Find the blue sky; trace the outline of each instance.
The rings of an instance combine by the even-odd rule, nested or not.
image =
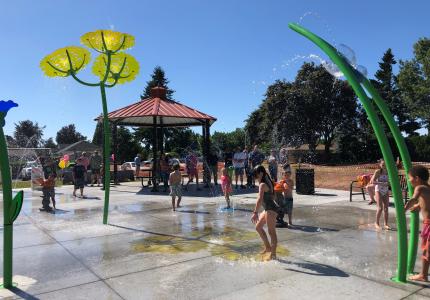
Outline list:
[[[134,55],[140,63],[140,73],[135,81],[108,90],[108,107],[110,111],[137,101],[155,65],[164,67],[172,89],[176,90],[175,98],[181,102],[219,118],[211,130],[228,131],[243,126],[245,119],[261,102],[267,84],[282,78],[292,80],[303,61],[299,56],[307,57],[312,54],[324,56],[314,45],[288,28],[288,22],[299,22],[302,16],[301,24],[331,42],[346,44],[355,50],[359,63],[367,67],[372,77],[378,66],[378,62],[386,49],[391,47],[397,59],[409,59],[412,55],[412,45],[419,37],[430,36],[428,17],[430,1],[377,1],[373,0],[351,1],[251,1],[223,0],[213,1],[203,0],[163,1],[65,1],[2,1],[0,13],[0,26],[2,34],[2,45],[0,49],[0,99],[15,99],[21,106],[9,112],[5,132],[12,135],[15,122],[29,118],[46,127],[44,138],[53,137],[62,126],[73,123],[80,132],[91,138],[95,127],[93,120],[101,111],[100,93],[98,89],[82,86],[71,78],[55,79],[44,77],[39,67],[40,60],[55,49],[70,45],[78,45],[81,34],[98,29],[112,29],[134,35],[136,39],[136,46],[128,52]],[[87,80],[96,80],[88,68],[80,75]]]

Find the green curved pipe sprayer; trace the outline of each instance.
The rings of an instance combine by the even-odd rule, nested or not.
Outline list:
[[[411,158],[404,139],[388,107],[384,101],[371,83],[366,77],[359,73],[360,80],[364,87],[371,96],[381,112],[395,140],[405,171],[405,175],[407,182],[409,196],[412,197],[413,193],[413,188],[409,180],[407,175],[412,165]],[[407,266],[407,273],[409,274],[413,273],[417,255],[419,231],[419,212],[412,212],[410,222],[410,234],[408,247]]]
[[[361,86],[360,81],[357,77],[355,69],[351,66],[335,48],[326,41],[297,24],[289,23],[289,27],[293,30],[309,39],[325,52],[329,57],[338,67],[342,72],[360,100],[365,110],[374,131],[384,159],[386,163],[388,175],[390,180],[395,203],[398,239],[397,277],[393,280],[401,282],[406,282],[406,269],[407,241],[406,218],[402,198],[402,194],[397,170],[392,151],[375,110],[370,100]]]
[[[10,108],[18,106],[17,104],[10,100],[8,101],[0,101],[0,170],[2,177],[3,207],[4,226],[3,231],[3,282],[2,287],[7,288],[12,288],[13,262],[13,223],[16,219],[21,211],[23,199],[23,191],[18,192],[13,198],[12,195],[12,185],[6,140],[4,134],[3,127],[5,124],[5,118],[7,113]]]

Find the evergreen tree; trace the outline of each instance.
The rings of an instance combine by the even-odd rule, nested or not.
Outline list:
[[[379,69],[375,74],[376,81],[373,81],[381,96],[385,100],[399,127],[399,129],[409,135],[413,135],[415,130],[419,129],[419,125],[412,116],[405,102],[401,99],[399,90],[397,87],[397,79],[393,72],[393,66],[397,63],[390,48],[383,54],[382,60],[379,64]]]
[[[53,149],[57,147],[57,146],[54,141],[52,137],[51,136],[48,140],[44,141],[44,146],[45,148],[49,148]]]
[[[43,141],[42,136],[43,138],[43,131],[45,127],[40,126],[37,122],[33,122],[29,120],[19,121],[17,125],[15,122],[14,140],[15,138],[16,144],[20,147],[32,148],[36,148],[41,145]]]
[[[185,153],[187,148],[198,148],[199,146],[197,135],[187,128],[167,128],[163,130],[164,136],[163,143],[165,152],[173,151],[181,155]],[[142,100],[150,97],[152,88],[157,86],[166,88],[166,100],[173,100],[174,91],[168,87],[169,81],[166,77],[163,69],[159,66],[155,67],[151,76],[151,80],[148,81],[141,97]],[[147,151],[149,151],[152,144],[153,134],[152,128],[139,128],[134,131],[135,138],[143,144],[143,148]]]
[[[101,146],[103,142],[103,124],[102,122],[98,122],[95,129],[93,136],[92,142],[93,144]]]
[[[151,80],[147,82],[147,84],[141,96],[141,99],[145,99],[150,97],[151,93],[151,89],[155,87],[162,87],[166,88],[166,98],[169,100],[173,100],[172,96],[173,96],[174,91],[169,88],[168,89],[169,80],[165,77],[165,73],[163,69],[159,66],[156,66],[153,71],[152,75],[151,76]]]
[[[119,126],[117,130],[117,140],[118,150],[116,156],[116,160],[120,162],[124,162],[133,160],[137,153],[140,153],[142,149],[139,144],[134,138],[133,134],[131,133],[129,129],[123,126]],[[113,138],[112,140],[112,148],[113,150]]]
[[[76,130],[76,128],[74,124],[70,124],[66,126],[63,126],[57,133],[56,138],[56,142],[59,144],[72,144],[82,140],[86,140],[86,137],[84,136]]]

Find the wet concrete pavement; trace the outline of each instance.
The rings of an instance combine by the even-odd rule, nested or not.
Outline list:
[[[357,196],[350,204],[348,191],[318,190],[315,196],[294,195],[294,228],[277,230],[279,243],[278,260],[270,261],[258,254],[262,247],[250,219],[257,191],[241,191],[233,196],[235,211],[223,210],[225,202],[218,189],[186,192],[181,207],[177,212],[172,212],[168,193],[151,193],[136,183],[126,183],[111,188],[109,225],[102,225],[103,191],[96,187],[85,188],[86,199],[72,198],[70,186],[57,188],[57,210],[55,214],[39,212],[41,193],[26,190],[23,211],[14,225],[14,280],[19,285],[12,291],[0,290],[0,298],[54,299],[284,299],[292,297],[303,299],[430,299],[430,290],[426,285],[392,283],[389,278],[395,276],[397,248],[396,231],[377,231],[373,229],[375,206],[369,206]],[[395,228],[394,209],[390,208],[390,224]]]

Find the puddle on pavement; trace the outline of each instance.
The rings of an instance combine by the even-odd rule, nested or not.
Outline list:
[[[228,226],[223,228],[217,227],[206,226],[192,232],[190,238],[184,238],[172,236],[152,236],[145,238],[138,242],[132,243],[132,249],[136,252],[159,253],[171,254],[186,253],[190,253],[205,250],[211,253],[211,255],[230,261],[266,261],[270,260],[270,252],[263,255],[259,253],[262,249],[262,245],[259,239],[258,234],[254,231],[243,230]],[[277,245],[277,257],[285,257],[289,255],[289,250],[282,246]]]

